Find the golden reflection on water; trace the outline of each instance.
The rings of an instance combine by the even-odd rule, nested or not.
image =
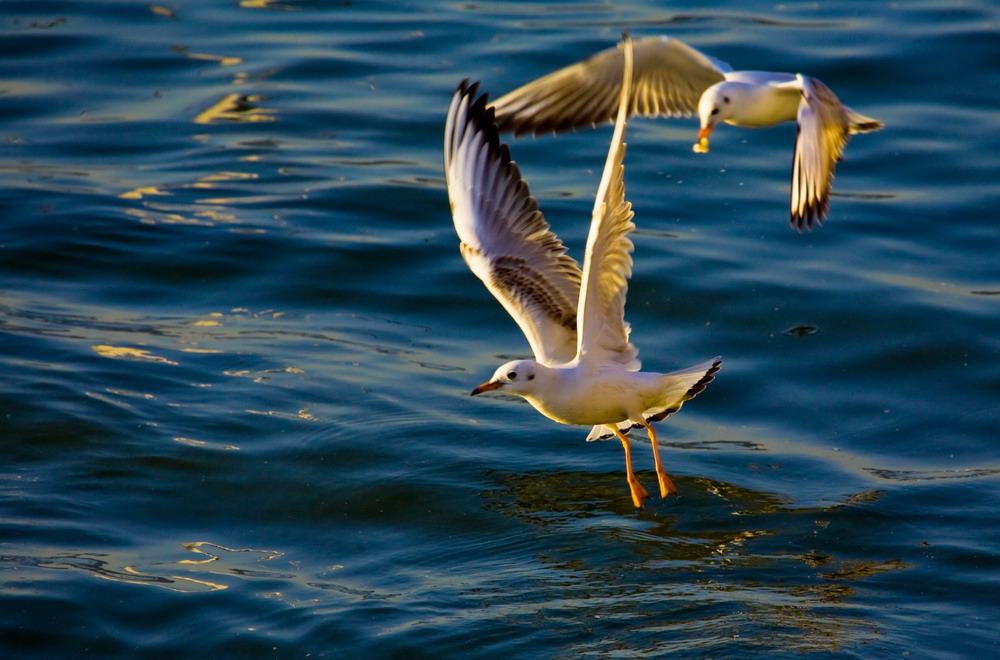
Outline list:
[[[225,445],[217,443],[209,443],[209,442],[186,437],[174,437],[173,440],[178,443],[197,448],[212,449],[227,451],[239,451],[241,447],[234,445]]]
[[[147,579],[137,580],[126,579],[111,571],[96,573],[97,577],[136,584],[159,586],[174,591],[186,592],[197,591],[212,591],[228,589],[227,585],[181,576],[158,576],[141,572],[130,566],[126,566],[122,569],[126,574]]]
[[[240,224],[236,215],[206,206],[196,205],[169,205],[145,202],[143,208],[130,208],[124,210],[125,214],[139,219],[140,223],[149,225],[162,224],[201,226],[211,227],[217,224]]]
[[[213,226],[217,224],[239,224],[240,220],[234,212],[220,208],[227,205],[244,204],[256,204],[284,200],[288,196],[272,195],[249,195],[199,199],[190,204],[170,203],[145,198],[153,196],[171,196],[175,194],[164,187],[147,185],[134,188],[118,195],[120,199],[142,200],[142,206],[124,209],[125,214],[139,219],[141,223],[149,225],[164,224],[199,226]],[[215,173],[199,176],[195,182],[174,184],[170,187],[177,189],[217,189],[222,182],[247,182],[259,179],[259,174],[249,172],[221,171]],[[267,230],[259,229],[261,233]],[[253,160],[253,156],[246,159]]]
[[[83,571],[101,579],[143,586],[152,586],[185,593],[225,590],[232,586],[232,579],[263,578],[288,578],[287,574],[261,570],[261,564],[283,556],[281,551],[232,548],[205,541],[180,544],[183,548],[202,557],[198,559],[181,559],[174,562],[157,561],[144,566],[114,559],[111,553],[65,553],[49,556],[7,555],[1,563],[28,565],[42,569],[65,570],[70,569]]]
[[[182,547],[194,553],[204,555],[208,558],[199,560],[181,560],[177,563],[184,564],[202,564],[214,562],[220,560],[223,553],[253,553],[263,555],[256,560],[259,561],[267,561],[281,557],[283,553],[278,551],[247,549],[236,549],[230,548],[214,543],[205,541],[182,543]]]
[[[207,198],[196,200],[199,204],[222,205],[251,204],[257,205],[275,201],[279,199],[286,201],[287,197],[278,197],[271,195],[247,195],[249,196],[231,197]]]
[[[167,18],[173,19],[177,19],[176,13],[172,10],[166,7],[159,5],[153,4],[148,5],[148,9],[155,15]]]
[[[186,53],[185,56],[190,59],[218,62],[222,66],[231,66],[239,64],[243,62],[243,59],[239,57],[229,57],[203,53]]]
[[[163,224],[188,225],[214,226],[214,222],[176,213],[169,213],[150,210],[146,208],[131,208],[124,210],[125,214],[139,219],[140,223],[148,225]]]
[[[209,124],[219,121],[248,122],[269,122],[277,119],[274,115],[278,110],[256,106],[267,98],[263,96],[232,93],[226,95],[214,104],[197,115],[192,121],[196,124]]]
[[[143,207],[125,209],[125,213],[148,225],[161,224],[212,226],[216,223],[239,223],[236,214],[209,207],[228,205],[280,201],[284,197],[256,195],[252,197],[230,196],[198,200],[193,204],[166,205],[143,201]],[[266,96],[244,93],[228,93],[197,114],[191,121],[198,126],[228,122],[252,123],[277,121],[277,109],[260,106]],[[216,182],[253,180],[260,176],[254,173],[223,171],[202,176],[194,182],[177,186],[183,188],[215,188]],[[227,56],[198,52],[188,52],[187,46],[174,46],[173,50],[189,59],[216,63],[224,68],[244,63],[244,58],[237,56]],[[141,185],[118,195],[120,199],[141,200],[151,196],[172,195],[161,185]],[[232,78],[232,85],[243,85],[253,80],[272,76],[273,70],[259,72],[237,71]],[[178,18],[172,10],[158,5],[149,5],[149,10],[157,15],[173,19]],[[255,8],[278,7],[281,6],[266,0],[260,2],[244,3],[240,6]],[[194,135],[193,139],[208,142],[213,138],[209,135]],[[248,155],[240,159],[249,163],[260,159],[257,155]],[[261,234],[265,230],[254,230]]]
[[[127,192],[119,194],[118,197],[124,199],[141,199],[146,196],[153,195],[170,195],[171,193],[165,191],[155,186],[141,186]]]
[[[251,414],[275,417],[291,421],[318,421],[318,418],[311,414],[308,408],[304,408],[295,413],[288,413],[277,411],[262,411],[250,409],[245,410],[247,413]]]
[[[200,176],[195,183],[189,186],[193,188],[216,188],[215,183],[222,181],[228,181],[251,180],[259,178],[259,174],[246,172],[222,171],[216,173]]]
[[[289,5],[281,3],[281,0],[240,0],[238,4],[240,7],[254,9],[273,9],[292,10],[296,8]]]
[[[272,375],[281,374],[304,374],[305,370],[295,367],[288,366],[281,368],[270,368],[257,371],[245,370],[228,370],[224,372],[225,375],[230,376],[246,378],[252,378],[253,382],[266,382]]]
[[[90,348],[103,357],[111,358],[141,360],[164,363],[171,365],[178,365],[178,363],[162,357],[154,355],[146,350],[127,347],[118,347],[107,345],[95,345]]]

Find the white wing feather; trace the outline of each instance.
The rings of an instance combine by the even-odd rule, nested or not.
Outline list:
[[[585,256],[578,317],[578,358],[582,363],[589,362],[596,365],[615,362],[634,372],[640,368],[636,348],[628,341],[629,327],[624,320],[624,308],[629,278],[632,271],[632,242],[627,236],[635,227],[630,203],[625,200],[623,182],[625,145],[623,141],[632,74],[631,41],[626,37],[624,44],[624,74],[617,119],[593,212]]]
[[[798,111],[798,132],[793,159],[791,186],[791,224],[800,231],[812,227],[814,223],[822,224],[828,208],[830,190],[836,164],[840,159],[848,138],[850,123],[847,111],[835,94],[819,80],[798,75],[795,84],[801,89],[801,98]]]
[[[463,82],[454,94],[446,121],[444,151],[446,181],[455,227],[461,242],[461,252],[468,265],[510,314],[524,333],[538,362],[551,366],[571,361],[577,353],[577,304],[580,289],[581,271],[576,261],[565,254],[566,248],[550,229],[506,147],[502,145],[485,95],[474,99],[478,86]]]

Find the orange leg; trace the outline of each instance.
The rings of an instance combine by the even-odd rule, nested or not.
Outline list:
[[[676,494],[678,490],[664,469],[661,462],[658,452],[656,435],[651,424],[647,423],[643,425],[649,436],[652,446],[656,472],[658,479],[660,489],[661,497],[664,498],[671,494]]]
[[[648,493],[644,487],[640,484],[635,476],[632,466],[630,444],[628,438],[613,425],[607,425],[621,441],[624,449],[627,477],[632,499],[636,508],[642,508],[644,500],[648,497]]]

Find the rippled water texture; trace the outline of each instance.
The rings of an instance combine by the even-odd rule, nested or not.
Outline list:
[[[989,2],[812,3],[522,3],[215,1],[161,3],[9,1],[0,4],[0,452],[0,657],[627,657],[673,653],[683,657],[800,656],[954,658],[997,656],[1000,570],[998,422],[1000,412],[997,154],[1000,150],[1000,12]],[[724,367],[710,388],[660,427],[664,458],[681,495],[632,509],[618,443],[584,443],[587,430],[557,425],[510,396],[467,397],[504,359],[529,353],[523,336],[460,259],[441,169],[441,132],[450,92],[467,76],[495,95],[615,43],[621,31],[675,36],[740,68],[804,72],[822,79],[849,105],[886,123],[884,131],[853,137],[838,168],[829,220],[817,231],[799,235],[786,225],[793,126],[717,130],[708,156],[693,155],[695,120],[632,121],[625,184],[636,212],[635,267],[626,313],[646,368],[666,371],[722,354]],[[513,142],[510,147],[553,227],[579,257],[610,128]],[[635,443],[640,481],[655,483],[647,444]]]

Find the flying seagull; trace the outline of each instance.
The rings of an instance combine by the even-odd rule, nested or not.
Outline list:
[[[476,99],[478,84],[460,83],[451,102],[445,127],[444,164],[451,209],[464,260],[520,326],[536,359],[512,361],[499,367],[490,380],[473,389],[472,395],[498,390],[521,396],[544,415],[560,423],[593,426],[587,440],[617,437],[624,447],[627,477],[634,506],[640,507],[648,494],[633,473],[628,432],[633,428],[644,427],[652,444],[661,497],[678,491],[660,462],[653,425],[681,408],[682,404],[704,390],[721,366],[720,358],[667,374],[641,371],[636,349],[629,341],[629,326],[624,319],[624,306],[632,265],[630,233],[633,229],[631,204],[625,200],[623,177],[625,110],[631,85],[631,49],[626,37],[624,66],[626,77],[610,149],[596,197],[582,270],[544,219],[499,134],[485,94]]]
[[[634,89],[629,102],[629,114],[645,117],[689,116],[696,111],[701,121],[695,152],[707,153],[709,133],[721,122],[743,127],[764,127],[787,121],[799,122],[792,169],[790,223],[796,230],[811,229],[814,223],[821,224],[827,213],[831,180],[849,135],[879,129],[884,124],[844,106],[830,88],[817,79],[799,74],[733,70],[730,65],[707,55],[678,40],[663,35],[638,39],[634,44]],[[553,133],[614,121],[622,85],[623,54],[620,46],[607,49],[587,59],[549,74],[500,97],[494,104],[496,121],[501,132],[513,131],[515,135]]]

